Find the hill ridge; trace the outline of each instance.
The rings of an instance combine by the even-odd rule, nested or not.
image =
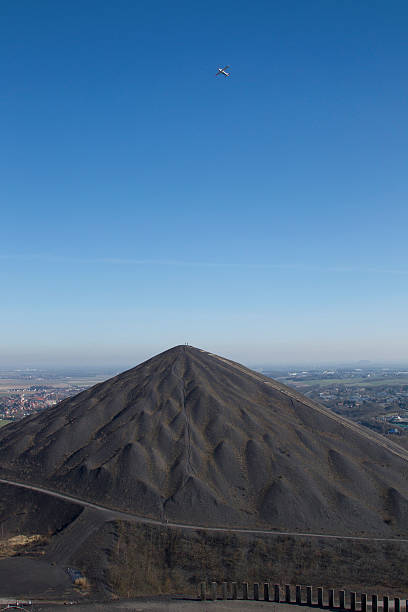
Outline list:
[[[403,459],[408,460],[408,451],[391,440],[385,438],[376,432],[350,420],[347,417],[337,414],[324,406],[293,389],[279,382],[247,368],[238,363],[221,357],[213,353],[209,353],[210,356],[230,364],[240,370],[244,371],[249,375],[251,375],[284,394],[292,398],[300,401],[328,417],[357,431],[366,438],[376,442]]]
[[[335,414],[291,389],[237,363],[194,347],[178,345],[39,414],[0,429],[0,475],[11,480],[34,483],[108,507],[163,521],[212,526],[242,526],[289,531],[295,530],[351,534],[373,533],[384,537],[408,532],[408,488],[407,453],[377,435]]]

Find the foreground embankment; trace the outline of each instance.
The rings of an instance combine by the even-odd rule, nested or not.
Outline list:
[[[280,536],[204,532],[144,525],[121,521],[108,523],[91,536],[76,556],[75,562],[87,572],[90,579],[97,582],[103,579],[107,587],[115,594],[126,597],[152,594],[181,592],[196,596],[199,582],[204,581],[270,582],[282,584],[304,584],[357,591],[387,592],[391,595],[404,596],[408,589],[408,544],[404,542],[387,542],[316,538],[309,538],[305,536]],[[104,556],[104,571],[102,577],[94,558],[98,553]]]
[[[97,593],[125,597],[177,593],[181,592],[196,597],[199,582],[267,582],[281,584],[299,584],[361,592],[374,592],[404,597],[408,590],[408,541],[387,541],[284,535],[224,532],[143,524],[135,521],[109,519],[105,513],[53,498],[48,495],[2,484],[1,488],[0,515],[2,534],[10,542],[10,537],[25,534],[28,543],[35,534],[36,539],[21,551],[27,563],[32,556],[65,570],[68,566],[78,568]],[[10,596],[10,583],[5,579],[0,595]],[[51,573],[44,571],[44,580]],[[3,559],[5,572],[7,562]],[[29,592],[20,595],[31,596]]]

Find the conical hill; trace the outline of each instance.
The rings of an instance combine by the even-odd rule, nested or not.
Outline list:
[[[225,527],[236,526],[323,533],[385,535],[408,534],[408,507],[407,452],[376,434],[334,414],[287,387],[231,361],[192,347],[178,346],[156,356],[140,365],[34,416],[0,429],[0,472],[3,477],[38,484],[108,506],[172,522]]]

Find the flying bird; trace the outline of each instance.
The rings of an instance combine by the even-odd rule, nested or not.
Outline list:
[[[218,75],[222,74],[226,77],[228,77],[231,75],[225,70],[229,68],[229,66],[228,65],[223,68],[218,68],[218,73],[217,71],[216,76],[220,76]]]

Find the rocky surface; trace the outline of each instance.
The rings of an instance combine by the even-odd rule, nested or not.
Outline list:
[[[408,505],[407,454],[382,438],[334,414],[278,383],[231,361],[192,347],[177,346],[40,414],[9,425],[0,430],[0,472],[2,476],[39,484],[109,506],[160,519],[197,525],[237,526],[333,533],[385,535],[408,534]]]

